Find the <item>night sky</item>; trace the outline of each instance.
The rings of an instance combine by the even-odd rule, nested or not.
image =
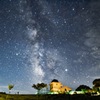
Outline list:
[[[92,81],[97,78],[100,78],[100,0],[0,0],[0,92],[8,92],[7,85],[10,84],[15,84],[14,88],[12,89],[12,93],[20,92],[21,93],[35,93],[35,91],[32,87],[32,85],[37,83],[42,82],[49,84],[53,79],[57,79],[63,83],[63,84],[68,86],[75,90],[78,86],[83,84],[92,87]]]

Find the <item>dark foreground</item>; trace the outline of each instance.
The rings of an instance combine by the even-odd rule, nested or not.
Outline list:
[[[51,95],[49,94],[43,95],[24,95],[18,94],[20,95],[16,94],[12,95],[14,94],[0,94],[0,100],[100,100],[100,96],[93,96],[87,95],[77,94],[71,95],[65,94],[53,95],[55,94]]]

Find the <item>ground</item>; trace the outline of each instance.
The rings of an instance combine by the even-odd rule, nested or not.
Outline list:
[[[100,100],[100,96],[93,96],[81,94],[67,95],[69,94],[53,94],[51,95],[52,94],[38,95],[32,95],[26,94],[28,95],[22,94],[24,95],[20,94],[19,95],[17,94],[0,94],[0,100]]]

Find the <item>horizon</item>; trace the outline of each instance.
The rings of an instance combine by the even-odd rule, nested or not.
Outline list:
[[[10,91],[10,93],[9,92],[8,86],[0,86],[0,89],[2,89],[0,90],[5,89],[5,91],[1,91],[0,92],[9,93],[7,94],[37,94],[37,89],[36,89],[31,86],[31,89],[32,87],[33,91],[23,91],[25,90],[21,91],[23,90],[17,90],[13,88],[17,86],[14,84],[7,84],[10,85],[14,85],[14,86]],[[84,85],[89,86],[85,84],[81,84],[78,86],[74,88],[70,87],[72,90],[72,91],[76,91],[77,88],[81,85]],[[47,83],[47,87],[50,88],[50,86],[49,84],[52,82],[50,82],[48,85]],[[67,86],[68,85],[65,85],[61,82],[63,86]],[[88,86],[91,88],[93,88],[94,85],[91,86],[93,87]],[[60,82],[59,79],[58,82]],[[39,83],[44,83],[42,82],[41,82]],[[50,91],[50,90],[49,88],[49,93]],[[93,79],[93,81],[94,81],[94,80]],[[38,83],[37,82],[37,84],[38,84]],[[45,84],[46,84],[46,83],[45,82]],[[69,87],[70,86],[68,86],[68,87]]]

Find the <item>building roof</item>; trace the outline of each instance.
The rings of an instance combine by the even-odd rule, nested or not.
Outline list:
[[[50,82],[60,82],[56,79],[54,79]]]

